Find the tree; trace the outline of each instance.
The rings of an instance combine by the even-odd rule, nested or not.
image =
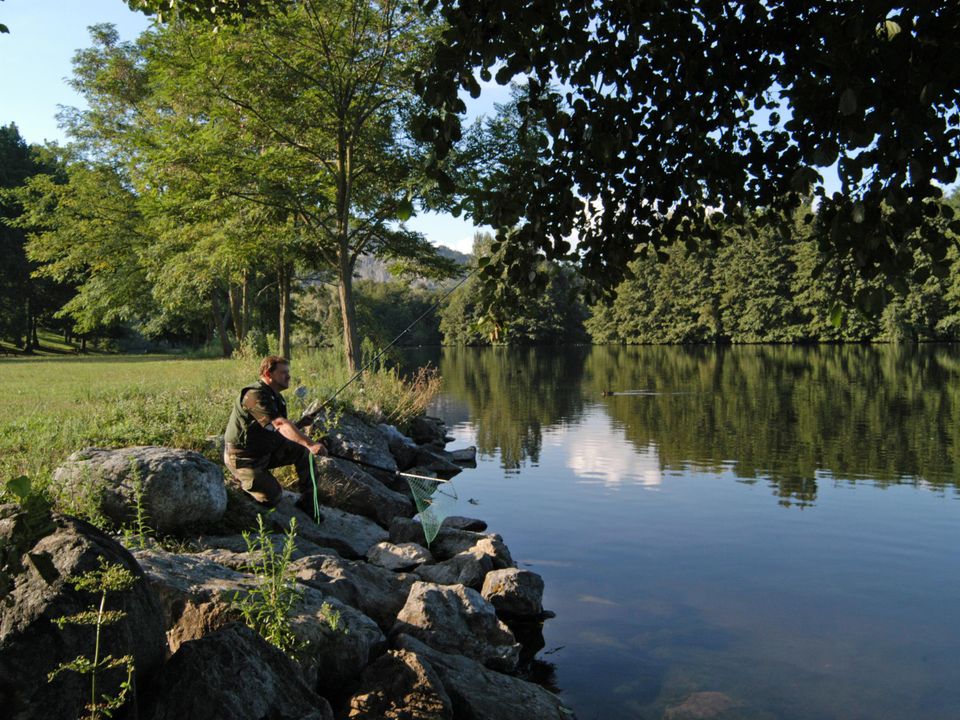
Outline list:
[[[432,27],[424,16],[391,0],[372,3],[310,0],[279,10],[267,12],[253,25],[227,25],[215,33],[202,26],[174,23],[161,33],[148,54],[159,82],[168,89],[166,108],[187,142],[157,144],[166,160],[150,164],[154,169],[187,169],[205,186],[208,196],[238,198],[273,212],[277,221],[284,220],[295,237],[305,240],[320,266],[333,269],[337,275],[345,351],[350,367],[355,369],[359,358],[352,281],[354,265],[362,253],[403,260],[413,270],[429,269],[442,275],[454,272],[455,264],[438,257],[424,238],[397,225],[409,217],[420,187],[416,171],[419,151],[404,130],[412,105],[411,75],[421,64]]]
[[[577,260],[585,275],[604,286],[618,283],[638,248],[668,244],[681,237],[701,245],[717,239],[725,214],[739,221],[754,209],[779,210],[769,215],[787,232],[791,213],[812,189],[817,195],[816,231],[824,246],[864,277],[906,275],[915,264],[918,249],[936,274],[945,275],[947,239],[938,218],[960,230],[952,209],[936,202],[941,184],[955,181],[958,166],[960,70],[952,60],[960,46],[960,9],[954,1],[830,0],[689,0],[683,3],[591,2],[519,3],[503,0],[425,0],[426,8],[438,7],[448,27],[417,87],[434,111],[419,119],[420,136],[436,145],[435,177],[455,189],[441,162],[461,138],[462,91],[479,97],[482,81],[526,78],[530,97],[518,107],[523,119],[545,122],[549,138],[538,150],[542,166],[518,194],[514,185],[488,195],[479,208],[467,193],[463,208],[478,224],[496,219],[499,240],[515,248],[503,257],[511,282],[522,282],[539,255]],[[837,164],[842,192],[828,196],[820,170]],[[491,264],[482,272],[491,279],[500,272]]]

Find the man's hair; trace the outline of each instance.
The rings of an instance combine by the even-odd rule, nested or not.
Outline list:
[[[259,368],[259,376],[261,377],[272,374],[278,365],[289,365],[291,361],[281,356],[271,355],[264,358],[261,362]]]

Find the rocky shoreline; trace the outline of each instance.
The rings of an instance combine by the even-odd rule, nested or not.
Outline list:
[[[363,467],[344,459],[324,458],[317,463],[317,494],[322,518],[319,524],[295,505],[296,496],[286,492],[277,509],[267,512],[224,481],[220,465],[197,453],[167,448],[86,449],[71,456],[53,478],[62,498],[104,519],[100,524],[114,529],[147,524],[164,542],[142,537],[110,535],[75,517],[55,514],[42,523],[18,505],[0,506],[0,558],[8,581],[0,611],[0,703],[14,720],[78,718],[89,699],[89,679],[67,671],[48,682],[48,672],[93,648],[93,627],[55,625],[54,620],[90,607],[90,593],[75,590],[68,580],[97,567],[101,557],[130,569],[138,581],[110,600],[127,615],[102,629],[105,652],[131,655],[136,668],[134,698],[114,717],[279,720],[283,718],[423,719],[570,718],[574,715],[554,694],[522,677],[542,644],[541,623],[551,615],[542,608],[543,580],[535,573],[517,568],[503,539],[478,519],[449,517],[428,547],[409,489],[394,470],[448,478],[472,461],[471,450],[449,453],[445,426],[438,418],[416,418],[406,434],[344,413],[327,435],[331,453],[364,463]],[[286,655],[240,622],[236,599],[264,582],[252,569],[262,560],[240,533],[256,528],[262,516],[269,544],[279,552],[295,524],[294,546],[287,569],[300,597],[289,612],[289,627],[298,651]],[[115,671],[101,678],[103,693],[118,688],[123,677]]]

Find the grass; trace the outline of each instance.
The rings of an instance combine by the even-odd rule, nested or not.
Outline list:
[[[62,358],[0,358],[0,391],[4,411],[0,417],[0,479],[28,475],[40,489],[48,486],[55,468],[70,454],[87,446],[118,447],[137,445],[160,445],[197,450],[212,456],[208,436],[222,434],[238,388],[256,380],[257,359],[189,359],[159,356],[105,356]],[[373,416],[402,426],[412,415],[421,412],[439,387],[439,378],[425,372],[407,382],[390,369],[379,369],[351,385],[339,395],[336,401]],[[339,351],[327,350],[294,357],[291,390],[285,393],[292,418],[314,399],[325,400],[350,378]],[[300,383],[309,390],[302,403],[291,391]]]

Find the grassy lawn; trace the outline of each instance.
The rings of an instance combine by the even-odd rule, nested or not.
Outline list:
[[[105,356],[64,358],[0,358],[0,479],[6,480],[25,473],[43,488],[49,483],[54,469],[68,455],[87,446],[118,447],[137,445],[161,445],[205,451],[208,447],[207,436],[222,434],[236,391],[256,378],[257,360],[182,359],[158,356]],[[421,378],[413,382],[402,382],[395,373],[384,369],[367,375],[336,398],[340,402],[401,425],[408,417],[421,411],[439,385],[438,379]],[[350,378],[339,353],[331,350],[296,357],[292,366],[293,388],[302,383],[310,391],[306,403],[316,398],[325,399]],[[286,395],[291,416],[298,417],[302,403],[289,390]]]

